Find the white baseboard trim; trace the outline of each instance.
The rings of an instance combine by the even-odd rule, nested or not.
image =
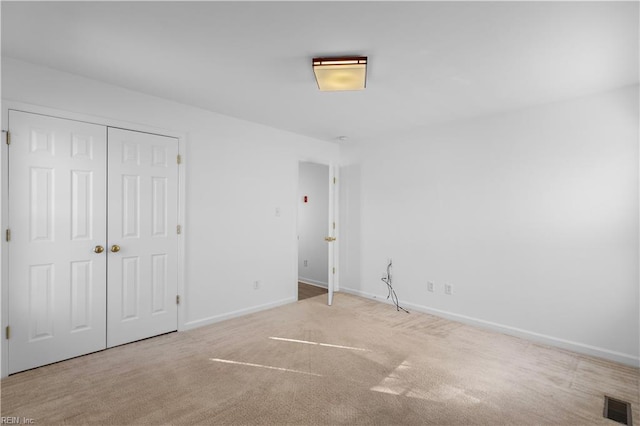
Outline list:
[[[635,367],[640,367],[640,357],[582,343],[542,334],[518,328],[471,317],[402,301],[399,301],[399,305],[408,309],[430,314],[455,321],[491,330],[560,348],[587,355],[602,358]],[[343,287],[342,292],[374,300],[382,303],[393,304],[391,300],[386,299],[386,296],[361,291]]]
[[[288,298],[265,304],[251,307],[230,312],[205,318],[193,321],[186,322],[180,330],[180,331],[184,331],[196,328],[226,320],[261,311],[296,302],[297,301],[295,297]]]
[[[319,287],[326,289],[328,288],[328,287],[327,283],[325,283],[318,281],[306,278],[304,278],[300,277],[299,279],[298,277],[298,282]]]

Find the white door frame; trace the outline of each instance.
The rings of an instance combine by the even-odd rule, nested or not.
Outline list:
[[[186,132],[179,132],[125,121],[106,118],[14,101],[2,99],[1,129],[3,133],[0,151],[0,186],[1,190],[0,227],[1,234],[0,255],[0,313],[1,326],[0,345],[0,377],[5,378],[8,374],[8,347],[5,332],[5,328],[8,323],[8,244],[5,238],[5,230],[11,226],[7,221],[8,215],[9,188],[8,183],[8,146],[5,142],[8,120],[9,110],[16,110],[31,113],[113,127],[173,137],[178,139],[178,151],[181,158],[181,164],[179,168],[178,197],[178,222],[182,228],[178,240],[178,291],[181,300],[178,306],[178,331],[185,330],[186,310],[185,283],[186,277],[184,265],[185,244],[187,227],[185,222],[186,214],[185,196],[186,192],[186,147],[187,141]]]
[[[297,165],[297,174],[296,197],[298,197],[300,184],[299,178],[300,174],[300,163],[305,162],[328,166],[329,170],[329,189],[329,222],[335,222],[335,227],[331,235],[337,239],[333,242],[329,243],[328,270],[328,305],[332,305],[332,293],[339,291],[339,233],[340,227],[338,222],[339,204],[339,168],[335,163],[324,160],[320,160],[313,158],[299,158]],[[299,250],[298,232],[299,226],[299,209],[296,209],[296,231],[294,267],[295,273],[295,300],[298,300],[298,284],[299,272],[298,268]],[[335,268],[335,273],[332,273],[332,268]]]

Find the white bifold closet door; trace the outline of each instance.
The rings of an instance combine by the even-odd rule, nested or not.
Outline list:
[[[106,127],[14,111],[9,111],[9,123],[12,139],[9,148],[9,219],[11,239],[8,244],[9,274],[8,302],[11,334],[9,341],[9,374],[99,350],[105,348],[106,330],[106,252],[96,253],[106,242]]]
[[[108,271],[108,307],[107,346],[113,346],[176,330],[177,322],[177,229],[178,167],[177,163],[178,147],[177,140],[173,138],[119,129],[109,128],[108,133],[109,148],[108,161],[109,166],[108,189],[108,234],[109,248]]]
[[[9,374],[171,331],[177,330],[177,277],[178,141],[174,138],[114,128],[11,110],[8,115],[11,140],[9,147],[9,224],[11,239],[8,245],[8,296],[10,336],[9,341]]]

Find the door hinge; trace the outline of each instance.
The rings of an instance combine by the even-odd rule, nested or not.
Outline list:
[[[182,234],[181,233],[181,225],[177,225],[177,226],[176,230],[178,235]]]
[[[179,305],[180,303],[180,297],[178,294],[176,297],[176,304]]]
[[[7,341],[9,338],[10,340],[11,335],[11,331],[10,326],[6,326],[6,328],[5,333]]]
[[[332,273],[335,274],[336,270],[334,266],[332,269]]]
[[[11,231],[8,227],[8,229],[6,229],[5,238],[7,242],[10,242],[11,240]]]
[[[181,156],[179,153],[177,156],[177,164],[181,164],[182,161]]]
[[[336,229],[336,225],[334,221],[333,223],[333,229],[335,230]]]
[[[9,131],[2,131],[6,133],[6,144],[9,145],[11,144],[11,132]]]
[[[336,177],[333,178],[333,183],[336,184]]]

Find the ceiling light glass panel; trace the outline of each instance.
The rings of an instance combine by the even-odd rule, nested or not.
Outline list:
[[[338,91],[361,90],[365,89],[366,85],[366,75],[367,57],[350,57],[346,58],[313,58],[313,65],[314,72],[318,86],[321,91]]]

